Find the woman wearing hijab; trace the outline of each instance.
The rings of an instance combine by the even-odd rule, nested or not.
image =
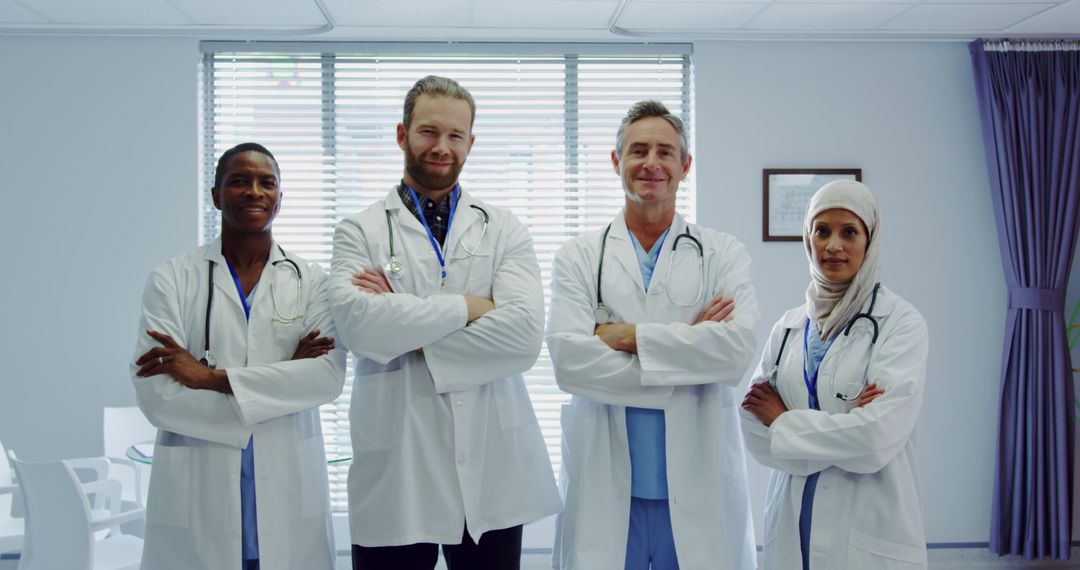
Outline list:
[[[812,276],[804,304],[786,312],[773,328],[742,406],[743,431],[751,454],[773,470],[768,487],[762,560],[764,569],[906,569],[927,567],[924,532],[919,502],[914,430],[923,397],[928,340],[925,320],[915,308],[880,283],[881,218],[879,205],[867,186],[855,181],[834,181],[820,188],[810,200],[802,232]]]

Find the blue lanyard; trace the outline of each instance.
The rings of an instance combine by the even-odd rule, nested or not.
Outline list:
[[[446,278],[446,265],[444,255],[442,249],[433,234],[421,208],[419,199],[412,187],[406,186],[410,193],[422,224],[439,261],[441,269],[441,277],[444,282]],[[449,218],[447,224],[446,239],[449,238],[451,226],[453,220],[459,193],[459,188],[456,184],[452,191]]]
[[[250,307],[246,298],[243,292],[243,288],[237,273],[235,271],[230,262],[226,258],[226,262],[232,277],[245,312],[246,320],[250,321]]]
[[[804,380],[808,393],[809,405],[811,409],[820,410],[817,392],[817,384],[821,361],[819,362],[812,377],[807,374],[807,367],[809,354],[808,347],[808,336],[810,319],[808,318],[804,327],[804,361],[803,372]],[[827,352],[831,346],[835,337],[826,344],[825,352]]]

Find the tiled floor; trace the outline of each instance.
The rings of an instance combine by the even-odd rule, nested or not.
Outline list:
[[[1028,562],[1019,557],[998,557],[983,549],[932,549],[929,553],[929,569],[952,570],[1000,569],[1055,570],[1080,570],[1080,548],[1074,547],[1071,561],[1040,561]],[[521,570],[550,570],[550,554],[526,554],[522,560]],[[0,561],[0,570],[16,570],[19,561],[4,559]],[[338,570],[351,570],[351,561],[347,555],[338,558]],[[440,560],[439,570],[446,570]]]

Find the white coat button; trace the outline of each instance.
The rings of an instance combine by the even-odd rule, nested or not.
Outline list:
[[[455,405],[459,408],[461,408],[463,405],[463,401],[459,399],[460,400],[456,400]]]
[[[458,455],[457,459],[457,463],[460,465],[464,464],[466,459],[464,455]]]
[[[232,533],[232,537],[235,539],[240,537],[240,533],[237,531],[233,531]]]

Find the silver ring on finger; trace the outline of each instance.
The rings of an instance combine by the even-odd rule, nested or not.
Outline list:
[[[159,365],[163,365],[164,363],[164,358],[161,356],[159,356],[158,359]]]

